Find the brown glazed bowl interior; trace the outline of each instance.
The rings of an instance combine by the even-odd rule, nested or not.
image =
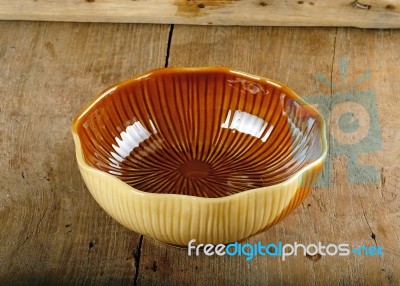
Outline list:
[[[153,71],[119,84],[105,91],[76,117],[73,128],[79,138],[84,160],[89,166],[117,177],[134,188],[143,192],[183,195],[212,198],[223,197],[253,189],[271,186],[284,182],[317,160],[326,155],[325,128],[323,120],[316,110],[301,100],[292,90],[277,82],[226,68],[167,68]]]

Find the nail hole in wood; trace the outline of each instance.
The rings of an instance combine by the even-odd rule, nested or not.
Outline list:
[[[306,257],[312,261],[315,262],[320,260],[322,256],[320,256],[322,255],[318,253],[314,255],[312,255],[306,254]]]
[[[367,10],[371,9],[371,5],[361,3],[356,0],[357,1],[355,1],[351,3],[354,8],[357,8]]]

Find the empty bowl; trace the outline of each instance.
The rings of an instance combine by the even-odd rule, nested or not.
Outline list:
[[[194,238],[197,243],[228,243],[242,240],[274,225],[300,204],[309,192],[321,170],[327,154],[327,149],[324,120],[316,110],[298,97],[291,89],[275,81],[226,68],[167,68],[152,71],[116,85],[103,92],[76,116],[72,125],[77,161],[84,180],[90,192],[102,208],[116,220],[133,231],[173,245],[185,245]]]

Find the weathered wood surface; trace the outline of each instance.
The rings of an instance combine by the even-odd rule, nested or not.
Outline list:
[[[249,263],[242,257],[188,257],[185,250],[168,246],[126,230],[105,214],[90,196],[77,169],[69,126],[73,117],[94,95],[105,87],[138,73],[165,65],[168,44],[169,26],[110,24],[81,24],[22,22],[0,22],[0,164],[2,171],[0,178],[0,284],[41,284],[48,282],[63,284],[108,284],[221,285],[225,284],[316,285],[398,285],[400,281],[400,182],[399,149],[400,131],[399,115],[400,67],[400,31],[366,30],[342,28],[287,28],[175,26],[172,33],[168,62],[170,66],[229,66],[252,73],[273,78],[289,85],[299,94],[310,99],[320,99],[319,108],[327,110],[333,166],[330,172],[324,173],[323,181],[332,185],[316,188],[296,211],[273,228],[246,241],[268,243],[347,243],[352,246],[377,245],[384,247],[384,256],[289,257],[285,262],[277,257],[255,257]],[[366,134],[363,145],[355,142],[362,137],[367,119],[371,126],[379,125],[376,133]],[[373,165],[380,175],[377,180],[375,173],[359,167]],[[346,141],[354,141],[347,150],[337,144]],[[342,123],[341,111],[354,114]],[[340,102],[334,99],[344,94],[349,97]],[[346,130],[352,136],[347,138],[342,130]],[[367,113],[358,110],[365,105]]]
[[[143,241],[138,280],[144,285],[150,282],[171,284],[230,285],[242,284],[247,285],[267,284],[274,285],[383,285],[400,283],[400,220],[400,177],[399,154],[400,124],[397,119],[400,114],[398,107],[400,87],[400,56],[396,43],[400,43],[400,34],[396,31],[374,31],[337,28],[290,28],[202,27],[176,26],[173,33],[169,62],[171,66],[231,66],[248,72],[273,78],[291,86],[301,95],[316,96],[322,94],[327,98],[327,105],[335,105],[334,98],[335,91],[372,89],[376,92],[378,113],[383,144],[381,149],[373,152],[361,149],[358,144],[353,145],[356,150],[349,153],[360,157],[360,161],[377,167],[383,177],[376,182],[368,183],[361,173],[354,173],[352,180],[360,179],[362,183],[348,183],[348,157],[334,155],[331,188],[317,188],[295,212],[273,228],[246,241],[252,244],[260,241],[265,245],[269,243],[292,243],[316,244],[320,241],[326,245],[330,243],[338,244],[347,243],[353,246],[368,245],[379,245],[385,248],[383,257],[334,256],[330,257],[289,257],[285,262],[276,257],[256,257],[248,263],[244,257],[188,257],[185,250],[165,246],[145,237]],[[347,75],[343,88],[339,62],[348,60]],[[334,89],[316,80],[316,74],[322,74],[336,85]],[[358,85],[351,87],[369,69],[371,75]],[[330,138],[330,152],[339,151]],[[367,143],[362,147],[367,150],[374,138],[367,138]],[[337,127],[338,123],[330,121],[330,130]],[[356,120],[367,120],[362,113]]]
[[[168,37],[168,26],[95,24],[0,22],[0,165],[2,170],[0,177],[0,284],[52,285],[67,284],[131,284],[135,278],[136,259],[140,236],[122,227],[107,215],[96,203],[86,189],[77,168],[70,128],[73,116],[101,90],[112,84],[147,70],[164,66]]]
[[[84,22],[99,22],[185,24],[210,25],[241,25],[264,26],[350,26],[368,28],[400,28],[400,6],[397,1],[375,0],[310,0],[304,1],[292,0],[288,1],[272,0],[171,0],[148,0],[144,1],[120,0],[74,0],[68,1],[46,0],[37,1],[27,0],[1,0],[0,5],[0,19],[7,20],[73,21]]]

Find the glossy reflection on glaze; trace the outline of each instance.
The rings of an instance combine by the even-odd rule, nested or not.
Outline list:
[[[276,83],[227,69],[206,69],[199,71],[188,69],[163,69],[134,80],[125,82],[111,89],[93,103],[92,107],[80,117],[76,128],[82,144],[83,155],[87,163],[91,166],[114,175],[135,188],[145,192],[182,194],[204,197],[221,197],[251,189],[268,186],[285,181],[305,166],[319,158],[322,153],[321,123],[314,109],[304,103],[288,89]]]

